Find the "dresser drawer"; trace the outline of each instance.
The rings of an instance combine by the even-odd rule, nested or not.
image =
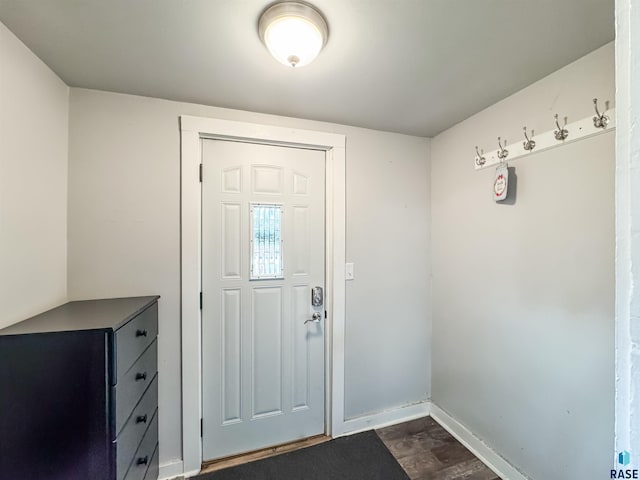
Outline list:
[[[157,445],[148,469],[146,474],[143,480],[157,480],[159,475],[159,445]]]
[[[150,425],[142,441],[133,458],[124,480],[143,480],[153,460],[153,456],[158,444],[158,415],[156,414],[152,420]]]
[[[115,387],[115,406],[116,416],[115,420],[116,430],[116,435],[120,433],[131,413],[133,409],[155,377],[157,372],[157,343],[155,340],[143,354],[127,372],[121,376],[118,383]]]
[[[158,333],[157,315],[158,307],[156,302],[115,332],[115,348],[116,352],[115,369],[113,378],[117,384],[120,379],[154,340]]]
[[[134,454],[140,443],[157,409],[157,385],[158,381],[156,376],[138,404],[134,409],[131,415],[116,440],[117,480],[122,480],[125,476]]]

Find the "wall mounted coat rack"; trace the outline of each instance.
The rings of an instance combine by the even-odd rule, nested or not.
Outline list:
[[[498,149],[485,153],[476,146],[474,164],[476,170],[488,168],[504,162],[513,160],[600,134],[615,129],[615,108],[600,113],[597,106],[597,99],[593,99],[596,116],[590,116],[571,123],[566,123],[566,117],[562,123],[555,114],[555,124],[551,118],[549,123],[553,128],[543,133],[534,135],[534,131],[530,129],[530,134],[527,134],[527,127],[524,127],[524,134],[522,139],[517,142],[508,145],[504,141],[504,146],[500,143]]]

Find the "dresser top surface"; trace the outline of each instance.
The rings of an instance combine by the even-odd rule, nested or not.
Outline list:
[[[73,331],[88,330],[116,330],[138,314],[156,302],[159,296],[145,296],[143,297],[135,297],[74,301],[64,304],[35,316],[0,330],[0,336]]]

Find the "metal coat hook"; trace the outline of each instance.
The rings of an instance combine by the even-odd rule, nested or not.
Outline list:
[[[557,127],[557,129],[554,133],[555,139],[559,141],[563,141],[567,138],[569,134],[568,130],[560,126],[558,120],[558,114],[555,114],[555,123]],[[564,121],[566,126],[567,120],[567,118],[565,117]]]
[[[475,147],[475,148],[477,156],[476,155],[475,161],[476,165],[481,167],[486,163],[486,159],[483,155],[483,150],[482,153],[478,151],[478,146]]]
[[[609,122],[609,117],[604,114],[604,112],[601,114],[598,109],[597,103],[598,99],[594,97],[593,101],[596,114],[593,118],[593,123],[596,128],[602,128],[602,129],[606,128]],[[608,108],[608,103],[610,102],[605,102],[605,113]]]
[[[501,141],[501,137],[498,137],[498,143],[499,149],[497,153],[498,158],[502,161],[503,160],[508,156],[509,152],[502,146]],[[507,143],[506,139],[505,141],[505,145],[504,145],[506,148]]]
[[[528,137],[527,134],[527,126],[523,127],[525,140],[527,141],[523,142],[523,147],[526,151],[530,151],[534,149],[535,148],[536,142]],[[533,138],[534,134],[534,130],[531,130],[531,137]]]

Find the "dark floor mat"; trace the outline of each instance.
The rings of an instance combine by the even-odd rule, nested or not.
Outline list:
[[[340,438],[318,445],[222,470],[192,477],[197,480],[410,480],[405,472],[374,431],[362,433]]]

